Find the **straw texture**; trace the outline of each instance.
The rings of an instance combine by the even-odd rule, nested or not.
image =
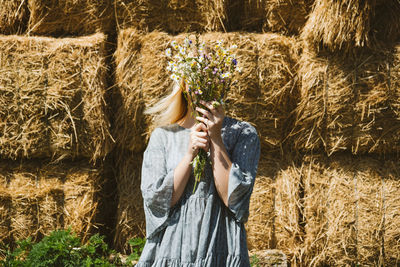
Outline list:
[[[303,166],[288,158],[282,162],[282,166],[276,175],[275,190],[275,221],[276,249],[282,250],[288,257],[288,260],[292,266],[301,265],[302,259],[302,249],[304,241],[304,229],[303,222],[304,220],[302,212],[303,208],[303,203],[301,202],[302,182],[302,170]]]
[[[310,0],[267,0],[266,3],[266,16],[263,29],[264,31],[268,31],[279,32],[284,34],[293,35],[297,35],[301,30],[305,24],[306,20],[311,8],[311,6],[314,1]]]
[[[28,3],[30,14],[28,29],[29,32],[39,35],[86,35],[98,32],[109,32],[114,24],[113,22],[112,1],[108,0],[98,0],[94,1],[88,0],[82,0],[78,1],[74,0],[61,0],[57,1],[47,0],[26,0]]]
[[[346,53],[358,47],[378,47],[397,40],[398,41],[400,37],[400,25],[399,20],[400,4],[398,0],[378,1],[374,0],[358,1],[350,1],[316,0],[310,13],[307,22],[302,31],[302,36],[309,44],[317,49],[327,49],[331,51],[336,51],[340,50]]]
[[[0,0],[0,34],[20,34],[26,31],[27,24],[27,20],[29,19],[29,15],[27,5],[27,0]]]
[[[0,186],[0,205],[1,217],[0,230],[1,242],[9,242],[24,239],[31,236],[35,241],[57,229],[70,228],[85,240],[92,234],[96,224],[95,220],[98,212],[97,208],[98,202],[97,195],[101,188],[101,168],[94,168],[84,161],[58,164],[54,165],[39,161],[21,162],[8,161],[2,160],[0,164],[0,177],[6,177],[8,181]]]
[[[337,151],[349,150],[354,154],[370,153],[389,154],[399,151],[400,122],[399,101],[400,92],[398,87],[400,58],[399,47],[389,50],[361,52],[352,57],[344,58],[339,55],[329,53],[319,56],[306,48],[301,58],[299,71],[302,81],[301,96],[297,108],[297,114],[294,143],[296,148],[303,151],[324,151],[329,155]]]
[[[1,157],[14,159],[18,158],[51,157],[56,160],[66,158],[86,157],[93,161],[106,155],[112,146],[108,120],[105,107],[104,97],[106,86],[105,82],[106,68],[104,60],[105,54],[104,48],[105,38],[101,33],[89,37],[62,39],[57,39],[38,37],[0,36],[0,43],[1,50],[0,57],[0,127],[2,134],[0,138],[0,151]]]
[[[162,31],[175,34],[183,32],[193,32],[216,31],[224,30],[226,15],[225,4],[223,0],[212,1],[210,0],[185,0],[181,1],[173,0],[162,1],[148,0],[115,0],[114,5],[118,29],[125,29],[131,27],[143,32]]]
[[[117,160],[117,175],[116,179],[117,181],[118,199],[117,222],[115,229],[114,244],[117,249],[126,253],[132,253],[128,244],[128,241],[132,238],[145,236],[145,219],[142,194],[140,188],[141,167],[143,155],[140,153],[134,153],[126,151],[119,156]]]
[[[276,239],[274,231],[275,211],[275,189],[274,185],[275,179],[275,175],[279,168],[279,164],[272,158],[263,158],[259,161],[256,180],[250,201],[249,216],[246,226],[248,247],[250,250],[254,249],[261,250],[275,247]]]

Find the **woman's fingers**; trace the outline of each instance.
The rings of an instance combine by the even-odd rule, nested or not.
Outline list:
[[[213,112],[213,115],[216,109],[214,105],[212,105],[214,104],[210,102],[206,102],[202,100],[200,100],[201,105],[202,104],[210,110],[212,114]],[[215,100],[214,102],[216,102]]]
[[[210,112],[202,108],[198,107],[196,107],[196,110],[202,114],[206,117],[211,120],[213,118],[213,114]]]
[[[209,139],[206,126],[202,123],[197,123],[199,124],[196,124],[191,133],[191,146],[195,156],[198,153],[198,149],[203,149],[208,152],[209,144]]]
[[[197,120],[203,122],[205,126],[208,126],[209,127],[211,122],[208,118],[198,117],[200,116],[196,117]]]

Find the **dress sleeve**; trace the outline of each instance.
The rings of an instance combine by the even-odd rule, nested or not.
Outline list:
[[[141,176],[141,187],[144,203],[144,209],[146,220],[146,236],[149,240],[160,231],[166,227],[168,220],[173,189],[173,176],[174,170],[167,170],[165,162],[166,162],[165,148],[163,142],[163,137],[165,137],[162,129],[156,128],[151,135],[148,145],[144,153]]]
[[[234,148],[231,156],[232,166],[229,174],[228,195],[228,207],[233,213],[238,222],[246,222],[249,215],[249,207],[250,197],[252,192],[257,171],[258,163],[260,155],[260,142],[255,128],[246,122],[245,125],[242,129]]]

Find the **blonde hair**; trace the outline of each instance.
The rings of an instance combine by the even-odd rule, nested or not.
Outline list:
[[[176,123],[182,120],[185,116],[188,111],[188,103],[184,95],[184,91],[187,87],[183,81],[179,83],[174,83],[171,93],[159,101],[153,106],[146,109],[144,113],[148,115],[154,115],[153,122],[153,127],[158,127]]]

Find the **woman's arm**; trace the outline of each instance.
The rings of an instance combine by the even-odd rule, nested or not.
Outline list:
[[[177,166],[174,171],[174,181],[172,197],[171,202],[171,207],[175,205],[181,197],[183,193],[190,176],[190,173],[192,168],[191,163],[194,158],[198,153],[199,149],[204,149],[207,151],[209,147],[209,140],[207,135],[205,126],[202,123],[195,125],[191,133],[188,150],[184,157]]]
[[[232,165],[232,164],[222,140],[221,132],[222,128],[222,124],[225,116],[224,111],[222,106],[216,107],[210,103],[202,101],[200,102],[210,110],[208,111],[201,108],[196,108],[198,112],[204,115],[203,117],[196,117],[197,119],[205,124],[207,128],[207,132],[210,138],[211,147],[211,157],[214,179],[217,191],[220,197],[224,204],[228,207],[228,195],[229,175]]]
[[[221,136],[221,138],[211,139],[211,154],[212,166],[213,172],[215,179],[214,179],[217,191],[225,206],[228,206],[228,195],[229,175],[232,164],[222,140]]]

